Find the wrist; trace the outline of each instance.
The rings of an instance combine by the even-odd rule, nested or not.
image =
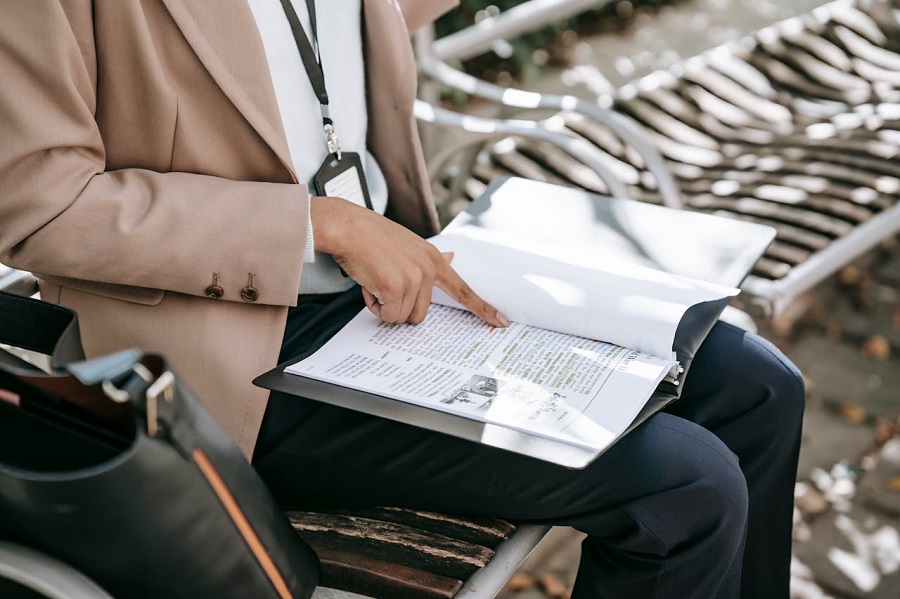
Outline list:
[[[329,254],[335,254],[337,250],[337,245],[342,237],[350,217],[348,214],[354,205],[340,198],[325,196],[315,196],[310,198],[310,220],[314,243],[314,251]]]

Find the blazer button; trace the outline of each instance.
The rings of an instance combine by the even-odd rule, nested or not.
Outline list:
[[[248,273],[248,280],[247,284],[241,291],[240,295],[243,300],[249,302],[254,302],[259,298],[259,293],[257,289],[253,286],[255,275],[252,273]]]
[[[218,299],[222,298],[224,294],[224,290],[221,286],[217,285],[211,285],[205,289],[205,293],[207,297],[214,299]]]

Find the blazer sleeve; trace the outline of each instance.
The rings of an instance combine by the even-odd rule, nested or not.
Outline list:
[[[260,303],[282,305],[296,304],[307,229],[309,192],[304,185],[231,180],[208,175],[127,168],[107,172],[104,144],[95,118],[97,74],[90,0],[41,1],[3,2],[3,16],[0,20],[0,176],[0,260],[8,265],[46,275],[203,295],[217,272],[226,293],[223,299],[241,301],[239,292],[253,272]]]

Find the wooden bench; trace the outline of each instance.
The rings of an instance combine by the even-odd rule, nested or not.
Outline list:
[[[374,508],[334,509],[312,512],[289,511],[285,514],[297,532],[315,551],[320,559],[322,576],[314,597],[318,599],[351,599],[355,597],[394,599],[447,599],[454,597],[489,598],[495,596],[548,530],[548,526],[516,525],[500,519],[443,514],[387,507]],[[46,556],[0,543],[0,591],[13,581],[53,599],[71,599],[76,588],[83,599],[107,599],[105,594],[90,594],[92,582]],[[38,293],[36,279],[30,274],[0,265],[0,289],[28,296]]]
[[[321,566],[320,585],[313,594],[313,599],[351,599],[360,598],[401,599],[433,599],[458,597],[487,598],[495,596],[549,528],[541,526],[515,526],[503,520],[459,517],[389,508],[328,512],[287,512],[288,517],[300,536],[311,545],[319,557]],[[38,599],[111,599],[103,589],[64,563],[27,548],[0,541],[0,597]]]
[[[486,598],[495,596],[518,567],[549,529],[545,526],[525,525],[516,526],[503,520],[488,518],[477,518],[391,508],[374,508],[316,512],[287,512],[287,516],[302,538],[313,547],[322,564],[322,589],[314,595],[317,599],[345,597],[331,589],[353,592],[365,596],[402,599],[468,597]]]

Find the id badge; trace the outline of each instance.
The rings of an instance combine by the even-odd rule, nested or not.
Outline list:
[[[329,154],[313,178],[313,183],[316,193],[321,196],[339,197],[368,208],[373,209],[365,179],[359,153],[342,151],[339,160],[336,154]]]

